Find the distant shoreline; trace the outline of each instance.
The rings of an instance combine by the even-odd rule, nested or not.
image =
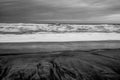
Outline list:
[[[1,23],[13,24],[11,23],[15,24],[13,23],[17,24],[15,23],[21,23],[30,24],[28,23],[33,24],[88,24],[86,25],[90,24],[94,24],[92,25],[97,24],[116,24],[120,25],[120,23],[92,23],[94,22],[88,23],[86,23],[82,22],[84,23],[80,22],[82,23],[78,22],[73,22],[61,21],[63,22],[59,21],[43,21],[39,22],[0,22]]]

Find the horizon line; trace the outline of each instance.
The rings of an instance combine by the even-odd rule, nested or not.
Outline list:
[[[79,22],[81,23],[77,22],[48,22],[44,21],[46,22],[0,22],[0,23],[9,24],[15,24],[19,23],[30,24],[112,24],[112,25],[116,24],[120,25],[120,23],[86,23],[82,22],[84,23]]]

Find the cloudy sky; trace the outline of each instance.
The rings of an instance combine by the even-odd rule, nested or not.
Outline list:
[[[30,22],[53,21],[66,21],[71,22],[90,23],[88,22],[97,23],[119,23],[120,21],[120,0],[0,0],[0,22]]]

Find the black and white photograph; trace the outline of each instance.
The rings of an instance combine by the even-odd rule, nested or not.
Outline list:
[[[120,80],[120,0],[0,0],[0,80]]]

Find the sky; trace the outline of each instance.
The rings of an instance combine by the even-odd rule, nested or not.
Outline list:
[[[63,21],[70,22],[89,23],[119,23],[120,21],[120,0],[0,0],[0,22],[13,22],[11,23],[17,22],[21,23],[22,22],[47,22],[51,21],[54,22],[56,21],[61,22]]]

